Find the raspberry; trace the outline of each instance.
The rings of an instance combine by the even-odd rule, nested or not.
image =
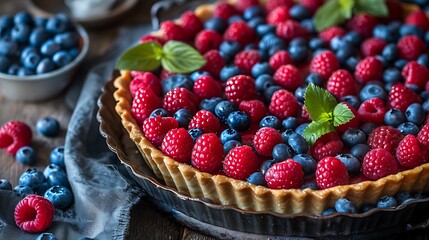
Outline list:
[[[269,111],[274,115],[282,120],[288,117],[292,117],[297,115],[299,111],[300,107],[299,106],[298,101],[292,93],[286,90],[282,89],[275,92],[272,97],[271,100],[269,107]]]
[[[259,6],[259,4],[258,0],[241,0],[237,1],[236,5],[236,9],[240,11],[240,12],[244,12],[247,8],[254,6]]]
[[[310,71],[316,73],[317,73],[325,80],[326,80],[330,77],[332,73],[340,68],[339,62],[337,58],[333,52],[328,50],[322,52],[318,54],[311,60],[310,67]]]
[[[223,163],[223,168],[226,175],[235,179],[244,180],[251,174],[257,171],[259,166],[259,160],[256,154],[250,146],[242,145],[244,146],[239,146],[234,148],[227,154]]]
[[[429,148],[429,123],[426,123],[419,132],[417,136],[418,139],[420,143],[421,143],[427,148]]]
[[[376,80],[380,80],[382,77],[383,70],[383,66],[382,64],[376,57],[372,56],[368,56],[358,62],[358,63],[355,70],[355,78],[359,83],[364,84],[368,82],[369,81]]]
[[[275,164],[269,168],[265,175],[265,179],[269,188],[274,189],[299,189],[303,183],[304,173],[300,164],[292,159],[288,159],[286,160]]]
[[[255,135],[253,141],[254,148],[256,149],[257,153],[263,156],[272,156],[272,150],[274,146],[280,143],[282,143],[282,139],[281,135],[278,131],[273,128],[269,127],[263,127],[258,130]]]
[[[157,147],[161,146],[164,137],[167,133],[169,131],[172,129],[178,128],[178,122],[172,117],[165,117],[157,116],[155,117],[147,118],[143,123],[142,129],[145,136],[155,147]]]
[[[151,42],[155,42],[161,45],[161,46],[164,45],[165,41],[159,37],[148,34],[147,34],[143,36],[139,39],[140,44],[141,43]]]
[[[410,104],[414,103],[421,103],[421,99],[418,94],[414,92],[410,89],[406,87],[401,83],[396,83],[398,84],[393,85],[389,93],[389,105],[391,108],[395,108],[400,110],[404,113]]]
[[[244,100],[250,100],[256,97],[257,92],[254,80],[252,77],[245,75],[238,75],[233,77],[232,77],[227,80],[225,88],[225,94],[228,100],[229,100],[237,105],[239,105],[240,102]]]
[[[347,28],[352,31],[359,33],[362,37],[366,38],[371,36],[374,28],[378,23],[378,19],[376,17],[366,14],[356,14],[349,20],[347,24]]]
[[[273,55],[270,57],[269,62],[270,67],[275,71],[283,65],[285,65],[292,64],[292,60],[289,54],[286,50],[281,50],[279,51],[278,51]]]
[[[311,154],[316,160],[320,160],[326,157],[333,156],[340,154],[343,148],[343,144],[340,138],[336,132],[332,132],[330,133],[324,134],[324,135],[317,139],[315,143],[313,145],[310,150]]]
[[[404,166],[409,168],[413,168],[421,165],[427,162],[428,158],[428,153],[426,147],[418,141],[418,139],[412,134],[407,135],[400,141],[396,150],[396,156],[399,163]]]
[[[355,95],[357,90],[357,87],[352,74],[346,70],[341,69],[336,71],[328,78],[326,89],[331,93],[337,98],[339,98],[343,97],[347,95]]]
[[[328,43],[335,37],[341,37],[345,35],[346,33],[346,31],[341,27],[335,26],[331,26],[333,27],[329,27],[319,33],[319,37],[324,41]]]
[[[245,100],[240,102],[239,107],[239,111],[243,111],[249,115],[252,123],[258,123],[266,114],[267,110],[263,102],[259,100]]]
[[[245,74],[250,75],[253,66],[260,61],[259,51],[257,50],[251,49],[249,50],[245,50],[238,53],[234,58],[234,65],[235,65],[241,69]]]
[[[203,132],[208,133],[216,133],[219,131],[220,127],[220,123],[219,121],[214,114],[209,111],[205,110],[200,110],[194,115],[189,124],[188,129],[198,128],[202,130]]]
[[[198,107],[198,97],[187,89],[185,88],[175,88],[166,93],[164,97],[163,108],[164,108],[171,113],[175,113],[178,110],[183,108],[195,113]]]
[[[334,157],[326,157],[318,162],[315,175],[316,177],[316,182],[319,189],[325,189],[337,186],[344,185],[348,184],[349,182],[348,174],[346,166],[338,159]]]
[[[409,14],[405,20],[405,23],[408,24],[417,26],[422,29],[421,30],[425,31],[429,29],[429,20],[426,14],[423,10],[416,10]]]
[[[22,147],[30,145],[32,138],[32,133],[31,129],[28,125],[20,121],[16,120],[14,121],[10,121],[4,124],[0,129],[0,148],[6,148],[7,153],[13,155]]]
[[[211,77],[206,75],[199,77],[195,82],[193,88],[194,93],[202,100],[203,99],[207,99],[215,97],[221,97],[222,93],[222,87],[220,83]]]
[[[402,70],[402,76],[404,77],[406,86],[418,86],[420,90],[421,89],[425,89],[426,83],[428,82],[429,70],[424,66],[420,64],[415,61],[411,61],[406,64]]]
[[[301,121],[304,122],[309,122],[307,123],[311,122],[311,118],[309,113],[307,109],[304,104],[301,107]]]
[[[162,87],[159,78],[154,74],[150,72],[139,72],[135,76],[130,83],[130,91],[133,97],[134,97],[139,88],[146,87],[146,88],[150,88],[153,92],[155,94],[158,96],[162,96]]]
[[[305,38],[307,35],[307,30],[297,22],[293,20],[287,20],[278,24],[276,30],[276,34],[281,38],[288,41],[299,37]]]
[[[384,116],[387,110],[387,109],[384,103],[381,99],[377,98],[372,98],[367,100],[366,100],[359,106],[358,113],[358,117],[361,122],[366,123],[383,124],[384,122]]]
[[[274,82],[278,85],[292,92],[293,92],[300,86],[304,83],[303,79],[302,79],[299,71],[295,66],[291,65],[283,65],[277,70],[273,76]]]
[[[382,52],[384,48],[387,44],[387,42],[379,38],[367,38],[361,45],[361,51],[363,55],[363,56],[367,57],[368,56],[372,56],[381,55]]]
[[[276,8],[281,6],[286,7],[292,7],[294,4],[293,0],[268,0],[265,5],[266,10],[268,13],[273,11]]]
[[[225,65],[225,61],[220,54],[218,50],[212,49],[214,50],[210,50],[204,54],[204,58],[206,59],[207,63],[203,66],[201,70],[209,72],[212,75],[216,77],[220,74],[219,73],[221,70]]]
[[[354,129],[358,128],[360,123],[357,111],[356,109],[347,103],[345,102],[341,102],[341,104],[345,105],[351,110],[355,117],[351,120],[348,122],[343,124],[336,127],[336,130],[340,132],[344,132],[349,129]]]
[[[140,124],[146,119],[150,116],[151,112],[156,109],[162,107],[162,102],[150,88],[140,88],[135,94],[135,96],[132,101],[132,105],[131,110],[133,116],[139,125]]]
[[[244,22],[243,21],[239,21],[231,24],[226,30],[223,37],[225,41],[235,41],[239,43],[240,45],[244,46],[255,41],[256,39],[256,32]]]
[[[169,20],[161,23],[161,30],[163,33],[164,37],[167,41],[171,40],[184,41],[189,40],[189,37],[185,31],[183,27],[170,20]]]
[[[218,49],[223,40],[222,36],[217,32],[212,30],[203,30],[197,34],[195,38],[194,44],[197,50],[203,54],[213,49]]]
[[[277,25],[290,19],[291,19],[291,17],[289,13],[289,7],[285,6],[279,6],[269,12],[266,18],[267,23],[273,25]]]
[[[399,55],[402,58],[409,60],[415,60],[422,54],[426,51],[426,46],[423,40],[421,40],[418,36],[414,35],[408,35],[403,37],[399,40],[397,44]]]
[[[203,24],[199,18],[197,17],[193,11],[187,11],[183,13],[180,18],[181,20],[182,26],[184,30],[188,36],[194,36],[203,29]]]
[[[377,148],[381,148],[386,150],[392,153],[394,153],[398,144],[401,140],[403,136],[402,135],[400,131],[390,126],[380,126],[373,130],[368,137],[368,138],[367,142],[370,147],[374,149]]]
[[[323,4],[325,0],[300,0],[300,4],[305,7],[313,13]]]
[[[235,15],[239,14],[238,10],[232,5],[226,2],[222,2],[215,6],[213,15],[216,17],[218,17],[223,19],[226,21],[231,17]]]
[[[192,166],[204,172],[215,174],[219,172],[222,168],[223,154],[223,148],[221,140],[213,133],[205,133],[199,137],[196,141],[194,146],[192,150],[192,154],[191,159]]]
[[[371,180],[377,180],[383,177],[393,174],[397,173],[399,171],[398,164],[395,158],[390,152],[386,150],[381,148],[377,148],[370,151],[366,154],[362,163],[362,171],[363,175]]]
[[[23,230],[29,232],[41,232],[51,226],[53,218],[55,211],[54,205],[48,200],[41,196],[36,195],[32,194],[27,196],[18,203],[15,208],[14,214],[14,218],[17,226]]]
[[[163,139],[161,148],[163,153],[177,161],[181,163],[186,163],[190,164],[191,160],[192,149],[194,144],[193,140],[186,129],[182,128],[178,128],[169,130]]]

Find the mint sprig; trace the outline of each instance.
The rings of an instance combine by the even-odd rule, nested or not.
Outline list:
[[[310,115],[312,122],[308,125],[304,131],[304,137],[311,146],[320,137],[327,133],[335,131],[335,128],[350,121],[355,117],[352,111],[345,105],[336,101],[335,97],[326,90],[311,83],[307,88],[304,97],[304,104]]]
[[[191,46],[182,42],[176,41],[169,41],[163,46],[162,46],[154,42],[148,42],[140,44],[125,51],[119,59],[116,65],[116,69],[125,70],[148,71],[154,70],[161,66],[167,71],[177,73],[188,73],[197,70],[206,64],[205,58],[195,49]]]
[[[321,31],[331,26],[339,25],[351,18],[353,14],[360,13],[365,13],[373,16],[380,17],[388,17],[388,9],[384,1],[385,0],[327,0],[317,11],[315,15],[314,24],[317,31]]]

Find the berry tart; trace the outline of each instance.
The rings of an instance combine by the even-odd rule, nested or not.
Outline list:
[[[420,193],[429,191],[429,126],[428,122],[429,100],[428,66],[429,20],[421,6],[392,1],[376,1],[370,6],[363,1],[315,0],[235,0],[199,6],[195,11],[187,11],[177,20],[163,22],[159,31],[143,36],[138,45],[127,50],[117,62],[121,75],[114,80],[116,105],[115,109],[128,133],[149,166],[158,178],[181,194],[196,198],[206,198],[217,204],[233,206],[240,209],[283,214],[320,214],[326,209],[334,206],[339,199],[348,199],[358,207],[375,203],[385,195],[392,196],[401,192]]]

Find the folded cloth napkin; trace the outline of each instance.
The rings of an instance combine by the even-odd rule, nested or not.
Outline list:
[[[54,233],[59,240],[71,239],[75,240],[85,237],[96,239],[126,239],[128,233],[131,208],[142,198],[142,191],[135,181],[130,177],[116,155],[108,149],[105,139],[99,134],[99,124],[96,119],[98,109],[97,100],[106,81],[110,79],[117,58],[127,48],[137,42],[138,38],[146,32],[151,30],[150,26],[132,27],[123,29],[109,54],[99,59],[99,63],[89,70],[83,82],[75,81],[75,85],[70,87],[69,92],[66,97],[69,104],[75,107],[67,131],[65,142],[65,161],[67,173],[74,196],[74,205],[66,211],[56,211],[52,226],[45,231]],[[20,198],[10,191],[0,191],[0,239],[35,239],[38,234],[25,233],[16,226],[13,216],[14,209]]]

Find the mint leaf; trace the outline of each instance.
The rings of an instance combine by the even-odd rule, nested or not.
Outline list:
[[[170,72],[179,73],[186,73],[194,71],[200,68],[205,65],[206,61],[204,57],[195,49],[189,45],[181,42],[175,41],[168,41],[163,48],[163,56],[161,60],[161,65],[162,63],[163,68]]]
[[[325,2],[318,10],[315,15],[314,24],[317,31],[321,31],[331,26],[337,25],[342,23],[346,20],[351,17],[354,4],[354,0],[330,0]]]
[[[356,2],[354,10],[356,13],[366,13],[373,16],[380,17],[387,17],[388,15],[388,8],[386,5],[384,0],[356,0]]]
[[[325,134],[330,132],[335,131],[335,127],[329,122],[317,122],[313,121],[308,125],[304,131],[304,137],[309,145],[313,145],[318,138]]]
[[[162,47],[158,43],[150,42],[146,42],[148,43],[143,43],[131,48],[124,52],[118,60],[116,64],[116,69],[123,70],[150,71],[151,71],[159,67],[161,63],[162,51]]]
[[[317,86],[311,83],[307,88],[304,97],[305,101],[304,102],[306,108],[309,113],[312,120],[315,121],[322,121],[332,120],[332,113],[334,109],[337,104],[335,97],[326,90]]]
[[[333,118],[334,122],[333,123],[335,127],[339,126],[350,121],[351,120],[355,117],[353,113],[346,105],[340,103],[336,105],[333,111]]]

